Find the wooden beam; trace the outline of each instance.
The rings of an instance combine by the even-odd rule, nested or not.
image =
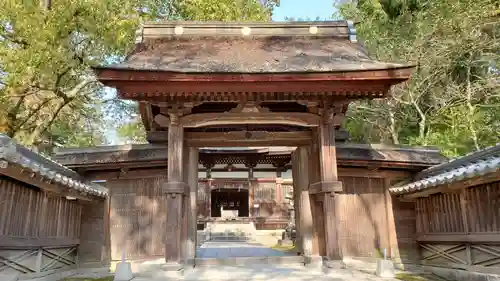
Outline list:
[[[166,143],[168,139],[168,131],[148,131],[146,137],[147,141],[151,143]]]
[[[0,236],[0,248],[10,248],[23,249],[45,247],[66,247],[79,245],[80,243],[79,239],[61,237],[49,238],[23,238],[4,236]]]
[[[207,132],[209,133],[201,132],[187,132],[186,136],[189,146],[206,147],[217,147],[240,146],[269,146],[278,144],[282,146],[296,146],[309,144],[311,140],[311,132],[306,131],[294,132],[273,132],[257,131],[253,132],[235,131],[236,132],[215,133]]]
[[[461,243],[496,243],[500,242],[500,232],[490,232],[488,233],[476,233],[466,234],[462,233],[458,234],[451,233],[433,234],[427,234],[421,235],[417,237],[417,241],[422,242],[437,242],[450,243],[454,242]]]
[[[314,127],[319,125],[320,120],[319,116],[311,113],[293,112],[275,113],[277,112],[263,113],[246,112],[244,113],[234,113],[227,112],[223,113],[204,113],[187,115],[180,118],[180,124],[185,128],[194,128],[207,126],[226,125],[232,125],[239,124],[243,125],[250,124],[257,124],[261,125],[270,124],[274,125],[276,124],[297,126],[306,127]],[[159,114],[154,117],[156,122],[163,127],[169,127],[169,118],[161,114]]]
[[[401,80],[407,80],[411,76],[414,66],[405,66],[398,68],[371,70],[338,72],[316,73],[270,73],[266,74],[260,73],[250,73],[246,74],[236,73],[185,73],[152,71],[148,72],[125,69],[95,68],[100,81],[106,84],[110,84],[122,81],[128,81],[132,84],[139,84],[139,82],[156,82],[168,87],[164,82],[180,82],[209,83],[224,82],[228,85],[239,83],[246,83],[248,87],[255,84],[264,83],[268,84],[279,82],[287,83],[300,82],[320,83],[333,82],[341,82],[348,83],[359,86],[360,82],[365,82],[372,85],[376,82],[395,82]]]
[[[392,170],[386,169],[370,170],[364,167],[354,168],[342,167],[338,167],[338,173],[339,177],[355,177],[378,178],[407,178],[411,177],[411,173],[407,171]],[[337,163],[342,162],[341,160],[337,159]]]

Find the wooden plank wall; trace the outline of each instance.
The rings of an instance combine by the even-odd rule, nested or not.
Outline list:
[[[377,178],[342,176],[338,179],[343,182],[344,191],[337,196],[336,203],[339,204],[339,237],[342,248],[342,252],[345,257],[377,257],[384,248],[389,248],[389,243],[388,234],[385,197],[385,183],[383,178]]]
[[[81,206],[77,201],[71,200],[61,197],[52,196],[33,187],[29,186],[24,186],[19,182],[5,178],[0,178],[0,241],[7,241],[7,238],[18,239],[59,239],[66,243],[71,240],[77,241],[79,236],[80,230]]]
[[[449,267],[489,273],[500,273],[500,181],[489,183],[465,189],[456,193],[437,194],[424,198],[418,198],[416,203],[417,221],[417,234],[420,247],[422,264]]]
[[[150,178],[114,180],[106,182],[110,192],[110,224],[111,260],[120,260],[124,250],[127,259],[139,259],[164,256],[165,246],[164,240],[166,225],[166,212],[164,198],[161,192],[161,185],[166,182],[166,176]]]
[[[62,269],[68,269],[76,266],[77,254],[77,247],[79,243],[82,207],[79,202],[43,192],[37,188],[0,175],[0,275],[5,276],[20,274],[27,274],[32,277]]]

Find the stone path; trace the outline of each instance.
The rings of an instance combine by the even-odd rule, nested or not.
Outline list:
[[[391,278],[380,278],[369,272],[359,270],[354,268],[342,269],[308,268],[297,263],[275,264],[259,264],[251,263],[243,265],[203,265],[193,268],[185,269],[182,273],[178,272],[164,271],[158,268],[153,270],[137,274],[133,281],[232,281],[236,280],[241,281],[314,281],[399,281]],[[288,259],[289,254],[275,250],[257,243],[243,242],[206,242],[196,250],[198,258],[215,259],[235,259],[242,260],[246,258],[271,257],[284,257]],[[368,266],[364,265],[359,267],[367,271]]]
[[[329,270],[322,268],[307,268],[302,265],[296,263],[294,264],[245,264],[244,266],[232,265],[205,265],[185,270],[182,275],[165,272],[158,272],[148,277],[136,277],[132,281],[164,281],[168,280],[185,281],[234,281],[232,280],[245,281],[261,280],[270,281],[383,281],[396,281],[396,279],[379,278],[372,274],[354,269],[349,269]],[[205,242],[202,246],[197,249],[197,257],[204,259],[230,259],[250,257],[285,257],[293,254],[284,253],[257,243],[243,242],[227,242]]]
[[[286,256],[291,254],[289,254],[266,247],[260,244],[247,242],[206,242],[197,249],[197,258],[216,258],[220,259],[242,257],[271,257]]]
[[[255,265],[242,267],[236,266],[219,266],[203,267],[186,270],[182,276],[163,276],[157,275],[153,277],[136,277],[132,281],[165,281],[169,280],[182,281],[234,281],[232,280],[245,281],[261,280],[270,281],[399,281],[391,278],[379,278],[372,274],[367,273],[352,269],[342,269],[325,272],[321,269],[310,269],[300,266]]]

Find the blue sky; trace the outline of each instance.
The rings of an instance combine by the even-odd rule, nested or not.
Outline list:
[[[285,17],[302,18],[309,18],[313,20],[318,16],[321,20],[330,19],[334,11],[334,0],[306,0],[308,1],[300,0],[281,0],[280,6],[275,8],[273,14],[273,21],[282,21]]]

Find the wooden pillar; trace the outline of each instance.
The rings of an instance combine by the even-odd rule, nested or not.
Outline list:
[[[187,179],[189,187],[187,215],[187,224],[188,222],[187,231],[186,260],[188,264],[194,265],[194,261],[196,253],[197,227],[197,201],[198,179],[198,163],[199,153],[197,148],[193,147],[188,147],[188,156],[189,162],[187,174],[188,179]]]
[[[298,164],[300,160],[297,155],[297,149],[292,155],[292,180],[294,207],[295,218],[296,236],[296,249],[298,253],[303,253],[302,244],[302,240],[301,236],[302,232],[300,226],[300,196],[301,192],[298,183],[300,175],[298,168]]]
[[[166,220],[165,243],[165,260],[167,264],[172,263],[180,263],[182,258],[182,238],[183,218],[182,214],[183,208],[183,197],[186,193],[187,185],[183,180],[183,128],[178,121],[178,116],[174,114],[170,114],[170,124],[168,132],[168,156],[167,169],[168,181],[163,187],[163,191],[166,195],[165,202],[167,215]]]
[[[342,260],[342,255],[338,235],[338,220],[337,215],[338,213],[334,193],[342,191],[342,184],[338,180],[335,141],[335,129],[333,123],[334,113],[327,110],[324,115],[324,123],[320,124],[317,131],[317,154],[312,158],[317,159],[319,166],[319,181],[311,184],[310,191],[315,194],[317,199],[322,202],[323,210],[323,225],[324,231],[323,235],[324,239],[325,255],[330,260]]]
[[[276,173],[275,186],[276,186],[275,191],[276,201],[278,205],[279,206],[281,207],[283,203],[282,188],[282,172],[281,167],[277,167],[276,169]]]
[[[254,176],[254,169],[257,165],[257,163],[255,160],[251,159],[245,163],[245,165],[248,169],[248,189],[249,199],[248,197],[249,203],[249,218],[250,218],[254,217],[255,213],[254,202],[254,181],[255,183]]]
[[[206,185],[206,197],[207,195],[206,202],[206,217],[209,218],[211,217],[211,189],[212,191],[211,186],[212,182],[211,167],[212,169],[213,165],[205,165],[206,169],[206,176],[207,180]]]
[[[298,210],[298,220],[297,229],[299,240],[298,246],[300,247],[301,253],[305,256],[313,256],[312,242],[313,236],[313,223],[309,190],[309,179],[308,146],[299,146],[293,154],[292,167],[294,191],[294,196],[296,193],[298,204],[295,210]]]

